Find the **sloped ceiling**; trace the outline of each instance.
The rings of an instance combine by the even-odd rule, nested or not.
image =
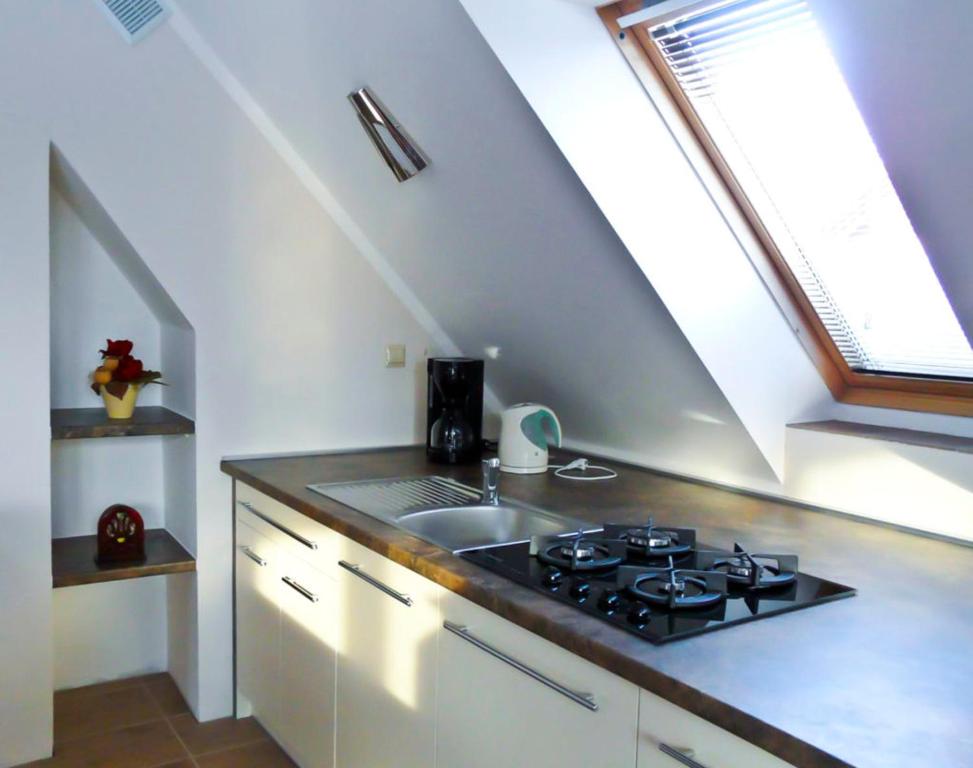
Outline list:
[[[968,80],[973,70],[973,3],[951,0],[810,0],[812,9],[824,29],[900,197],[969,339],[973,340],[973,258],[970,251],[973,240],[973,148],[970,143],[973,107]]]
[[[280,4],[249,0],[194,0],[181,10],[241,83],[259,103],[456,344],[467,354],[482,355],[486,346],[500,347],[499,359],[488,361],[488,379],[502,401],[536,400],[557,409],[568,439],[674,471],[770,489],[776,482],[770,467],[638,268],[464,12],[459,2],[363,0],[349,4],[303,0]],[[432,160],[430,167],[416,178],[398,185],[366,139],[345,97],[349,91],[369,84]]]

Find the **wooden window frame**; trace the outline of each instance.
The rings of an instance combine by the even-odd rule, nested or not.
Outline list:
[[[852,370],[838,349],[770,235],[651,39],[643,24],[622,31],[618,24],[618,17],[643,9],[641,0],[622,0],[598,9],[599,15],[656,107],[707,187],[794,331],[804,346],[835,399],[850,404],[973,417],[973,382],[884,374],[865,374]]]

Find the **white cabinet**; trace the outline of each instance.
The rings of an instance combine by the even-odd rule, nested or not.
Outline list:
[[[638,768],[682,768],[686,766],[708,768],[793,768],[786,763],[753,745],[682,709],[644,690],[640,694],[640,718],[638,754]]]
[[[334,578],[338,556],[338,542],[342,539],[340,535],[303,514],[242,483],[236,483],[236,514],[238,520],[243,520],[249,527],[268,538],[286,553],[306,561],[326,575]]]
[[[336,663],[335,630],[336,582],[286,548],[254,529],[260,522],[243,512],[237,518],[236,584],[237,686],[237,711],[239,716],[254,715],[302,768],[332,768],[334,764],[335,682]]]
[[[239,483],[238,487],[237,532],[236,573],[237,692],[239,714],[253,713],[302,768],[497,768],[501,766],[555,765],[575,768],[791,768],[776,757],[451,592]]]
[[[343,538],[338,573],[338,595],[337,764],[340,768],[430,768],[435,762],[436,641],[440,623],[438,605],[440,586],[349,540]]]
[[[241,716],[252,714],[272,733],[277,734],[280,720],[279,665],[279,611],[277,599],[277,550],[269,540],[238,520],[236,528],[236,617],[237,711]]]
[[[639,689],[630,683],[454,594],[446,591],[440,602],[445,625],[441,632],[439,647],[439,695],[437,725],[437,768],[494,768],[498,766],[556,765],[571,768],[620,768],[635,766]]]
[[[281,620],[279,677],[281,694],[279,741],[291,757],[303,768],[332,768],[334,761],[336,669],[335,627],[336,585],[334,581],[297,558],[284,558],[278,590]]]

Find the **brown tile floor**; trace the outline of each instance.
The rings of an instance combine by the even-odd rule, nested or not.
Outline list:
[[[52,758],[26,764],[20,768],[291,768],[295,765],[272,740],[255,720],[227,718],[200,724],[191,713],[169,674],[161,673],[55,693],[54,705],[54,754]]]

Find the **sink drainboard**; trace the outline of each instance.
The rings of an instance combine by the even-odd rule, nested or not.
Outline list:
[[[459,506],[478,502],[482,496],[479,491],[448,478],[440,476],[425,476],[413,478],[397,478],[341,483],[320,483],[308,485],[309,489],[363,513],[384,519],[393,519],[404,513],[425,508]]]

